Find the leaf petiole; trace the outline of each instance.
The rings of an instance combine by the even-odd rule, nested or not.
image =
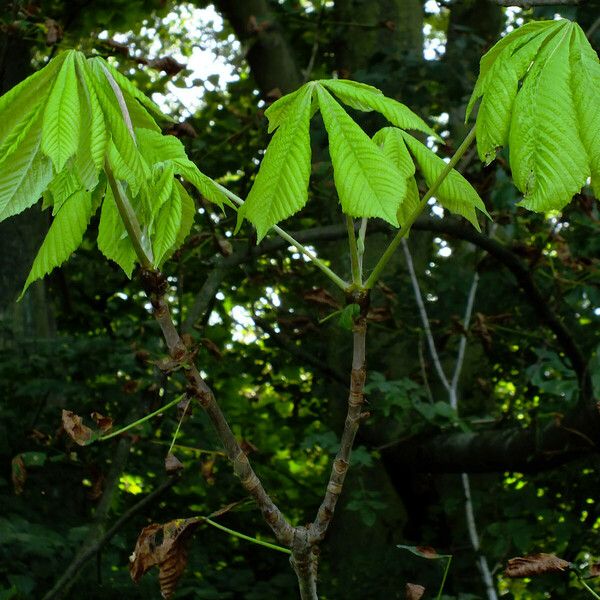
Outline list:
[[[117,436],[149,420],[180,402],[186,395],[182,394],[165,405],[132,423],[122,428],[102,436],[98,438],[98,441],[103,441]]]

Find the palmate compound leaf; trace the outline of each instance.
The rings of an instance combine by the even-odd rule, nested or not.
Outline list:
[[[443,207],[466,218],[479,232],[480,228],[477,218],[476,208],[489,217],[484,204],[476,191],[464,177],[453,168],[445,178],[435,193],[435,197]],[[434,152],[405,132],[401,132],[404,139],[429,188],[433,184],[447,166],[443,159],[437,156]]]
[[[510,152],[510,163],[515,183],[524,194],[523,207],[537,211],[559,210],[583,187],[591,173],[594,192],[599,195],[598,175],[600,167],[600,68],[597,57],[578,25],[565,20],[559,20],[528,25],[508,35],[483,57],[480,76],[468,107],[468,114],[479,97],[484,96],[477,118],[478,151],[485,162],[492,160],[498,147],[508,144]]]
[[[395,226],[399,225],[397,215],[398,208],[406,195],[406,179],[382,151],[349,116],[325,88],[317,84],[316,89],[319,106],[329,138],[329,149],[334,170],[334,180],[343,211],[352,217],[380,217]]]
[[[267,149],[254,183],[246,201],[238,213],[238,225],[244,217],[256,226],[258,242],[265,236],[270,227],[301,209],[307,203],[311,161],[310,136],[309,132],[312,86],[307,86],[302,88],[292,101],[287,118],[277,129]]]
[[[79,247],[92,215],[92,208],[91,193],[83,191],[78,191],[69,197],[62,205],[58,211],[42,244],[35,259],[21,295],[22,296],[32,282],[43,277],[68,259],[71,254]]]

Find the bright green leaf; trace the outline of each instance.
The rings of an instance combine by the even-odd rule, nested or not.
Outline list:
[[[475,207],[489,217],[483,202],[476,191],[464,177],[453,168],[442,182],[435,194],[441,205],[453,212],[461,215],[471,222],[476,229],[480,230]],[[414,157],[418,167],[429,187],[433,184],[447,166],[445,162],[427,147],[408,134],[403,132],[404,139]]]
[[[75,154],[78,146],[80,127],[81,112],[75,67],[75,52],[69,52],[57,75],[46,105],[44,113],[42,131],[41,149],[52,161],[57,171],[61,171],[68,159]]]
[[[573,27],[565,26],[548,43],[532,67],[515,100],[509,138],[510,162],[514,183],[525,195],[520,204],[533,211],[559,210],[581,189],[590,175],[589,160],[579,134],[578,118],[571,88],[571,68],[569,58],[569,41]],[[583,122],[581,127],[589,127],[589,123]],[[596,143],[600,146],[600,139]]]
[[[258,241],[262,239],[273,225],[297,212],[305,205],[308,199],[308,187],[311,164],[311,155],[309,125],[312,87],[304,87],[301,94],[297,95],[290,106],[288,118],[277,129],[267,149],[254,183],[246,201],[240,210],[238,224],[242,218],[246,218],[256,226]]]
[[[80,245],[92,214],[91,194],[81,190],[68,198],[57,213],[53,221],[41,247],[35,259],[21,295],[22,296],[32,282],[43,277],[55,268],[65,262],[69,257]]]
[[[33,117],[26,128],[20,145],[14,148],[12,153],[3,155],[0,159],[0,221],[17,214],[36,203],[51,180],[53,175],[51,160],[40,152],[42,113],[39,106],[37,116]]]
[[[383,152],[349,116],[324,88],[318,85],[317,90],[319,105],[329,137],[329,151],[333,162],[335,184],[344,213],[357,217],[379,217],[398,227],[397,210],[406,193],[406,179],[390,161]]]
[[[318,82],[331,91],[343,102],[353,108],[363,111],[378,111],[394,125],[403,129],[412,129],[422,131],[440,140],[439,136],[419,117],[405,105],[397,101],[387,97],[377,88],[350,80],[323,80]]]
[[[115,202],[110,186],[108,186],[103,204],[98,231],[97,245],[102,254],[119,265],[130,279],[136,262],[136,254],[129,238]]]
[[[155,226],[155,233],[153,241],[153,246],[154,262],[157,267],[161,264],[163,258],[175,243],[180,229],[182,218],[182,205],[179,193],[175,192],[164,202],[157,216]]]

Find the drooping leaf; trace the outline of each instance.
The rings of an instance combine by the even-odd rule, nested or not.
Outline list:
[[[157,216],[155,226],[155,232],[153,240],[153,246],[154,262],[155,266],[159,266],[167,252],[172,248],[176,241],[180,229],[182,217],[182,205],[178,193],[174,191],[164,203],[160,209]]]
[[[336,95],[341,101],[355,109],[368,112],[373,111],[379,112],[394,125],[402,129],[412,129],[424,132],[440,140],[439,136],[417,115],[402,103],[387,97],[375,87],[349,80],[321,80],[321,84]]]
[[[379,217],[398,227],[397,210],[406,193],[406,180],[381,150],[349,116],[328,92],[322,86],[316,86],[319,106],[329,138],[329,150],[333,163],[335,183],[343,210],[346,214],[356,217]]]
[[[213,181],[207,176],[203,174],[193,162],[188,159],[183,145],[177,137],[170,135],[164,135],[144,128],[136,129],[136,134],[140,150],[151,165],[163,162],[172,162],[175,174],[180,175],[191,184],[207,199],[222,208],[224,204],[231,205],[231,203]]]
[[[89,84],[93,77],[89,70],[89,66],[83,55],[77,54],[76,59],[76,68],[78,81],[79,95],[81,100],[82,112],[81,126],[78,147],[75,158],[74,166],[78,177],[84,187],[89,190],[93,189],[98,183],[99,174],[104,166],[108,137],[104,116],[94,86]]]
[[[478,98],[483,96],[477,119],[477,138],[480,157],[487,162],[492,160],[498,147],[508,144],[510,152],[509,161],[515,183],[524,195],[522,206],[535,211],[559,210],[582,188],[591,173],[594,192],[599,195],[598,174],[600,170],[600,67],[597,56],[578,25],[563,19],[529,24],[508,35],[482,58],[480,75],[468,107],[467,116]]]
[[[79,140],[81,112],[75,67],[75,52],[69,52],[57,74],[44,111],[42,131],[41,149],[52,161],[57,172],[62,170],[67,160],[75,154]]]
[[[592,187],[596,198],[600,199],[600,62],[597,55],[589,44],[583,31],[578,27],[574,29],[570,55],[572,95],[578,120],[578,129],[580,137],[588,156],[591,171]]]
[[[579,135],[578,118],[571,89],[571,68],[569,58],[569,40],[573,29],[567,24],[546,45],[543,51],[531,68],[515,100],[509,138],[510,162],[514,183],[525,195],[520,204],[531,210],[540,211],[560,209],[569,202],[574,194],[580,191],[590,174],[588,155]],[[589,127],[589,123],[583,122],[582,127]],[[600,147],[600,140],[595,143]]]
[[[489,217],[483,202],[476,191],[464,177],[453,168],[435,192],[435,196],[442,206],[453,212],[461,215],[471,222],[476,229],[480,230],[475,207]],[[433,184],[447,166],[445,162],[431,150],[408,134],[403,132],[403,137],[415,160],[428,186]]]
[[[0,121],[0,156],[11,153],[13,147],[21,142],[21,135],[24,128],[28,127],[31,120],[37,113],[39,108],[44,107],[51,90],[55,75],[70,52],[64,52],[52,59],[47,65],[12,88],[0,98],[0,113],[3,117]]]
[[[135,583],[150,569],[156,565],[159,569],[159,582],[163,598],[168,599],[172,597],[176,586],[187,564],[187,543],[194,530],[202,521],[198,517],[188,519],[179,519],[163,524],[154,523],[144,528],[139,535],[134,552],[130,558],[130,575]]]
[[[0,157],[0,221],[19,213],[37,202],[53,177],[52,161],[40,152],[42,111],[38,109],[37,115],[33,117],[24,131],[24,135],[21,142],[10,154],[6,154]]]
[[[404,225],[412,215],[418,208],[419,204],[419,193],[415,178],[415,166],[411,155],[405,143],[401,130],[391,127],[387,127],[380,130],[374,135],[373,140],[396,167],[406,180],[407,191],[405,196],[398,208],[397,217],[400,225]]]
[[[269,123],[268,128],[268,133],[271,133],[278,127],[287,120],[294,109],[298,96],[303,95],[306,91],[306,85],[293,92],[285,95],[278,99],[265,110],[265,115],[267,118]]]
[[[43,277],[68,259],[69,257],[80,245],[92,214],[91,196],[89,192],[80,191],[71,195],[62,205],[55,217],[35,259],[21,295],[22,296],[32,282]]]
[[[86,446],[93,442],[97,437],[92,429],[82,423],[83,421],[81,417],[73,412],[63,409],[62,412],[62,424],[65,431],[71,439],[81,446]]]
[[[75,173],[71,170],[63,170],[55,176],[48,186],[47,193],[51,193],[52,199],[53,217],[58,212],[66,200],[72,196],[76,192],[82,190],[82,185]]]
[[[195,204],[193,200],[186,191],[179,181],[175,181],[175,190],[179,195],[181,206],[181,218],[180,227],[174,245],[169,252],[168,256],[180,247],[188,236],[194,221],[196,210]]]
[[[417,556],[428,559],[432,560],[445,559],[452,558],[452,555],[440,554],[432,547],[428,546],[418,546],[400,545],[396,545],[397,548],[406,550]]]
[[[136,259],[135,251],[128,236],[116,205],[110,186],[108,186],[103,204],[99,225],[97,243],[99,249],[106,258],[114,261],[119,265],[129,278],[131,278]]]
[[[267,149],[254,183],[248,197],[238,214],[238,223],[245,217],[256,227],[259,242],[273,225],[297,212],[305,205],[308,199],[308,186],[310,174],[311,158],[309,125],[312,88],[306,86],[292,101],[289,111],[289,117],[277,129]]]

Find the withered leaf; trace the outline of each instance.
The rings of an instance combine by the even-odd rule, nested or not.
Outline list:
[[[141,577],[153,566],[159,566],[159,580],[162,596],[167,600],[171,598],[187,564],[187,542],[200,521],[197,517],[189,519],[179,519],[163,524],[152,524],[144,528],[138,538],[134,552],[130,557],[130,574],[134,582],[138,582]]]
[[[569,562],[552,554],[544,553],[539,553],[520,557],[516,557],[509,560],[505,573],[506,577],[515,578],[529,577],[548,573],[554,573],[567,571],[570,567]]]
[[[184,465],[181,462],[173,453],[169,452],[165,459],[165,469],[167,473],[172,474],[176,473],[184,469]]]
[[[407,583],[405,587],[405,594],[406,600],[420,600],[425,592],[425,587],[419,584]]]
[[[11,477],[15,494],[20,495],[23,491],[25,482],[27,478],[27,472],[24,460],[22,455],[18,454],[11,460]]]
[[[83,446],[87,445],[93,441],[96,437],[92,429],[82,424],[82,418],[71,411],[63,410],[62,411],[62,423],[66,432],[78,445]]]
[[[95,411],[91,413],[91,417],[97,425],[101,432],[104,433],[108,432],[113,426],[113,419],[109,417],[103,415]]]
[[[63,29],[61,25],[55,20],[47,17],[44,24],[46,29],[46,44],[49,46],[55,45],[57,43],[62,39],[63,35]]]

